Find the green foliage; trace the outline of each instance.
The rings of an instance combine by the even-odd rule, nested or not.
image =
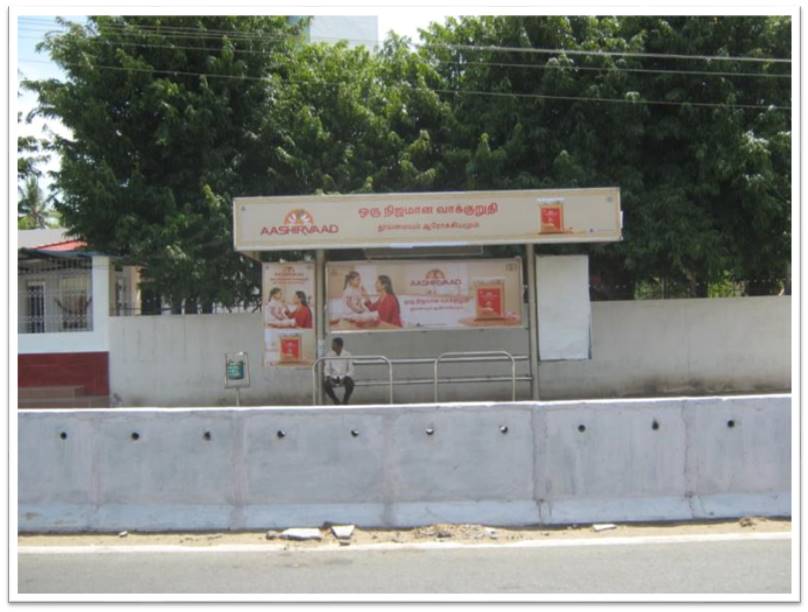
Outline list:
[[[46,197],[38,182],[37,176],[29,174],[21,187],[18,187],[18,229],[40,229],[57,226],[57,216],[50,205],[50,198]]]
[[[95,249],[126,257],[146,268],[145,285],[165,295],[174,305],[186,300],[208,306],[215,302],[230,305],[252,300],[251,263],[232,249],[230,202],[234,196],[263,190],[266,180],[258,131],[284,77],[273,66],[285,63],[302,24],[290,25],[284,17],[92,17],[86,27],[71,24],[69,33],[49,39],[42,45],[69,76],[65,82],[52,80],[27,83],[39,95],[41,115],[60,118],[73,134],[71,138],[58,138],[54,144],[63,161],[55,181],[62,195],[57,205],[66,225]]]
[[[297,35],[301,26],[279,17],[98,17],[43,45],[68,74],[68,80],[28,83],[39,94],[42,114],[61,118],[74,135],[54,143],[63,161],[56,183],[63,195],[57,206],[69,228],[99,250],[128,257],[147,268],[146,286],[175,302],[228,305],[255,300],[256,267],[232,251],[231,204],[233,196],[397,191],[620,186],[625,226],[623,243],[589,246],[592,274],[627,297],[664,285],[667,292],[722,292],[708,287],[754,278],[783,284],[790,255],[791,114],[777,108],[790,105],[790,79],[686,74],[677,71],[783,73],[783,65],[593,54],[520,52],[529,48],[725,56],[789,57],[791,20],[780,17],[496,17],[453,18],[430,27],[416,52],[394,34],[375,52],[345,45],[305,44]],[[542,252],[568,252],[570,247],[542,247]],[[507,52],[485,49],[492,46],[518,48]]]
[[[262,194],[291,194],[405,191],[431,189],[445,173],[441,160],[441,149],[449,137],[450,107],[428,88],[437,78],[434,72],[409,51],[401,39],[393,37],[387,41],[379,55],[373,55],[363,47],[349,48],[344,43],[307,45],[299,48],[288,65],[288,86],[279,92],[274,108],[268,113],[260,133],[265,166],[270,179]]]
[[[26,135],[17,137],[17,177],[18,183],[25,183],[31,178],[40,178],[42,174],[39,165],[49,159],[49,154],[47,153],[48,143],[46,139],[41,139],[31,135]],[[18,125],[23,123],[22,113],[17,113],[17,120]]]
[[[790,79],[682,74],[676,71],[784,73],[783,65],[624,56],[498,52],[486,50],[485,46],[697,55],[789,57],[791,20],[778,17],[471,17],[431,26],[420,54],[441,74],[447,87],[466,91],[591,98],[587,101],[528,97],[451,96],[453,119],[461,128],[454,133],[452,156],[468,160],[462,182],[451,187],[472,189],[495,188],[620,186],[626,239],[621,244],[589,247],[593,272],[607,284],[623,286],[629,298],[636,282],[664,279],[668,286],[684,286],[704,294],[709,283],[725,279],[771,278],[775,284],[785,279],[790,253],[790,112],[778,109],[790,104]],[[761,106],[765,108],[696,107],[691,102]],[[592,101],[592,97],[629,101],[624,103]],[[643,100],[676,103],[671,105],[643,104]],[[630,72],[626,70],[666,70],[674,72]]]

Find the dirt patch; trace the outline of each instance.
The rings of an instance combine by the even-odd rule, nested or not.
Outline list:
[[[623,523],[608,531],[595,532],[591,525],[498,527],[470,524],[438,524],[408,529],[355,529],[350,544],[434,542],[485,543],[508,542],[554,538],[599,538],[730,533],[779,532],[792,530],[790,520],[753,517],[745,517],[739,520],[725,521],[703,521],[652,523]],[[225,544],[273,544],[291,548],[336,547],[340,544],[326,525],[321,530],[322,541],[293,542],[277,539],[267,540],[266,531],[235,532],[151,533],[129,532],[124,538],[114,534],[85,533],[81,534],[25,534],[18,537],[18,546],[68,546],[87,545],[104,546],[171,545],[194,546],[213,546]]]

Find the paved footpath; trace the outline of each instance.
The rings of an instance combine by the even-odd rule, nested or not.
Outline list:
[[[330,549],[284,550],[278,546],[146,547],[23,547],[19,555],[18,586],[20,594],[53,593],[404,593],[643,593],[786,594],[791,588],[791,542],[789,533],[763,533],[635,538],[630,542],[623,538],[562,542],[549,540],[511,544],[456,545],[439,543],[415,545],[365,545]]]

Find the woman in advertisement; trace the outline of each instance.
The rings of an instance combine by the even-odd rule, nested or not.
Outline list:
[[[311,329],[313,319],[311,310],[308,304],[307,296],[304,291],[299,290],[294,293],[292,298],[293,310],[286,310],[285,315],[295,321],[295,328]]]
[[[378,297],[376,301],[372,302],[364,288],[361,289],[365,307],[370,311],[378,313],[379,320],[395,327],[402,327],[400,315],[400,305],[398,299],[393,290],[392,282],[389,276],[385,275],[379,275],[375,283],[375,287]]]

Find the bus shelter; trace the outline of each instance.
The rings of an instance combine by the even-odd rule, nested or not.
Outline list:
[[[510,380],[515,400],[517,379],[530,383],[530,398],[539,399],[539,360],[584,359],[591,357],[591,311],[589,301],[588,257],[584,256],[536,256],[535,245],[619,241],[623,235],[619,187],[598,188],[252,197],[236,197],[233,203],[234,249],[262,262],[263,367],[313,369],[313,402],[320,403],[318,367],[327,350],[329,336],[372,338],[372,350],[354,354],[354,362],[384,364],[388,374],[378,384],[388,386],[391,404],[395,384],[432,385],[437,402],[441,368],[448,364],[501,360],[511,363],[510,377],[467,377],[466,383]],[[431,356],[397,355],[394,360],[386,354],[385,346],[427,346],[432,332],[449,330],[461,335],[484,330],[518,330],[528,336],[528,355],[515,356],[493,340],[482,349],[460,350],[464,343],[444,339]],[[393,375],[396,366],[421,362],[432,370],[432,376],[404,380]],[[483,246],[524,245],[519,256],[482,257]],[[303,253],[297,260],[265,262],[267,251]],[[516,378],[516,359],[528,360],[529,374]],[[401,334],[419,334],[417,342]]]

